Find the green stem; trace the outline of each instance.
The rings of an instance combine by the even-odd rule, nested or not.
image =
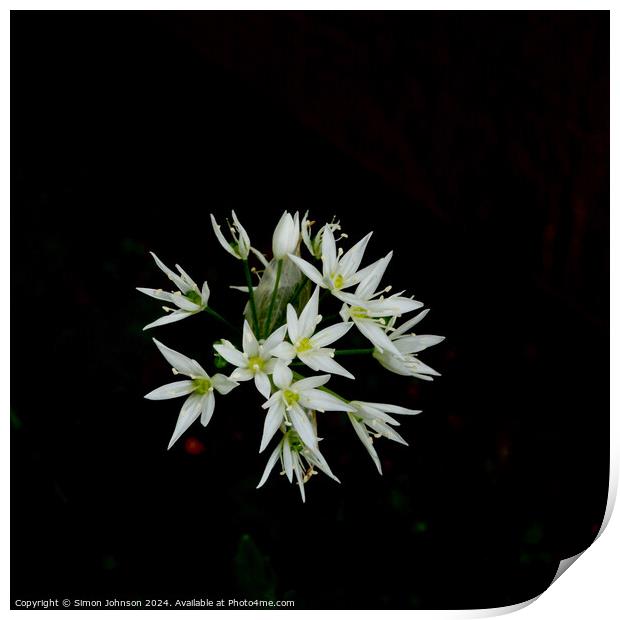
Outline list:
[[[207,313],[220,321],[229,327],[229,328],[237,333],[240,333],[240,330],[231,323],[221,315],[210,307],[206,307],[205,310]]]
[[[254,324],[254,331],[257,338],[260,338],[260,334],[258,333],[259,327],[255,302],[254,293],[251,276],[249,265],[247,259],[243,260],[244,272],[246,280],[247,285],[249,290],[249,299],[253,322]]]
[[[348,349],[336,350],[335,353],[336,356],[342,356],[363,355],[372,354],[374,350],[373,348],[367,348],[363,349]]]
[[[268,336],[270,332],[272,315],[281,276],[282,269],[283,263],[283,259],[279,259],[277,265],[276,278],[274,288],[272,294],[267,316],[266,323],[264,324],[265,330],[265,336]]]

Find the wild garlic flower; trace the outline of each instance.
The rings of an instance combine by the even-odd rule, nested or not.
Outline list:
[[[387,413],[392,413],[402,415],[413,415],[421,413],[421,411],[388,404],[358,401],[352,401],[348,403],[356,410],[347,414],[356,433],[367,450],[376,466],[380,474],[382,474],[381,464],[373,444],[373,438],[385,437],[404,445],[409,445],[389,424],[397,426],[401,424]]]
[[[216,351],[228,362],[237,367],[231,375],[231,379],[238,381],[246,381],[254,379],[257,390],[266,398],[269,398],[271,391],[271,385],[268,375],[272,374],[278,359],[274,357],[272,352],[274,348],[281,344],[286,333],[286,326],[282,326],[272,333],[267,340],[259,342],[246,319],[243,327],[242,352],[237,349],[229,340],[222,340],[220,344],[213,345]]]
[[[210,216],[215,236],[226,252],[241,260],[245,286],[230,286],[244,294],[236,320],[220,315],[210,304],[210,292],[206,281],[201,288],[176,264],[178,273],[167,268],[153,253],[154,261],[175,284],[177,291],[139,288],[140,292],[169,303],[174,308],[164,307],[169,314],[150,324],[144,329],[173,322],[204,310],[208,317],[219,321],[226,333],[212,333],[214,356],[211,364],[227,374],[209,374],[199,363],[155,341],[159,350],[183,379],[157,388],[144,397],[153,400],[185,397],[169,447],[199,418],[205,427],[213,415],[216,393],[226,394],[243,382],[252,381],[264,400],[261,408],[262,432],[258,448],[261,453],[278,437],[257,487],[262,487],[278,462],[289,483],[296,482],[304,502],[307,483],[319,472],[339,482],[324,457],[319,429],[327,417],[345,414],[381,474],[381,465],[373,441],[380,437],[408,445],[395,428],[400,424],[392,415],[414,415],[420,411],[403,407],[360,400],[367,385],[363,372],[356,372],[359,381],[335,357],[355,354],[359,361],[375,359],[386,369],[397,374],[428,380],[440,374],[419,360],[416,354],[444,340],[439,336],[417,334],[410,331],[428,313],[428,309],[397,327],[400,317],[422,307],[422,303],[403,293],[391,294],[392,286],[379,287],[394,252],[368,265],[361,266],[372,231],[346,251],[338,246],[347,235],[334,238],[341,225],[336,219],[319,226],[313,236],[307,212],[299,223],[299,213],[283,212],[274,229],[271,246],[273,256],[265,255],[251,245],[249,237],[233,210],[229,241],[225,238],[214,216]],[[351,348],[351,343],[340,348],[354,326],[373,344],[372,348]],[[338,380],[353,393],[341,395],[330,386],[335,375],[335,390],[340,390]],[[354,381],[343,382],[341,376]]]
[[[224,236],[219,225],[212,214],[210,216],[213,229],[218,240],[224,249],[234,257],[241,260],[247,260],[251,247],[249,236],[239,221],[233,209],[232,214],[233,224],[228,223],[230,232],[233,239],[233,243],[229,243]]]
[[[285,432],[282,438],[268,459],[264,472],[256,488],[262,487],[265,483],[278,460],[281,462],[282,472],[292,484],[294,475],[295,477],[303,500],[305,503],[305,483],[320,470],[334,480],[340,482],[331,470],[322,454],[317,451],[312,451],[304,445],[296,431],[291,429]]]
[[[415,354],[444,340],[443,336],[429,335],[404,334],[428,314],[429,310],[427,309],[417,315],[410,320],[404,323],[398,329],[393,329],[394,319],[388,324],[388,329],[392,328],[389,338],[398,352],[395,356],[390,350],[381,350],[375,348],[373,355],[385,368],[396,374],[404,376],[411,376],[432,382],[434,376],[441,376],[438,372],[420,360]]]
[[[378,286],[387,266],[392,258],[392,251],[387,256],[377,262],[372,269],[360,283],[354,293],[338,292],[337,297],[345,302],[340,312],[341,318],[345,321],[352,320],[361,333],[381,352],[387,351],[396,357],[400,355],[399,350],[387,335],[385,331],[390,317],[399,317],[404,313],[412,311],[422,306],[422,302],[400,295],[394,295],[384,298],[383,293],[389,291],[391,287],[387,287],[383,291],[375,292]]]
[[[145,326],[142,330],[178,321],[200,312],[207,308],[210,292],[207,282],[205,281],[200,289],[185,271],[177,264],[178,274],[168,268],[152,251],[151,254],[158,266],[179,289],[174,292],[167,292],[160,289],[154,289],[138,287],[137,290],[156,299],[162,300],[175,305],[177,309],[164,306],[164,310],[170,313]]]
[[[314,238],[312,237],[311,230],[312,227],[315,222],[308,219],[308,213],[307,211],[302,219],[301,228],[301,234],[304,244],[312,256],[317,259],[321,259],[322,249],[322,240],[325,228],[329,228],[333,232],[342,230],[339,221],[333,221],[320,228]],[[340,238],[347,238],[347,234],[341,233]]]
[[[329,226],[325,226],[323,230],[321,248],[322,256],[322,273],[310,263],[301,257],[289,253],[289,257],[310,280],[321,287],[333,292],[341,290],[357,284],[370,272],[368,267],[358,271],[359,266],[363,258],[364,253],[372,232],[368,234],[348,251],[342,255],[337,250],[332,230]]]
[[[323,319],[318,313],[319,296],[320,288],[316,287],[312,296],[305,306],[299,317],[291,304],[287,305],[287,326],[288,336],[291,342],[283,342],[272,351],[273,355],[286,360],[292,360],[296,357],[312,370],[326,372],[343,376],[354,380],[353,375],[333,359],[335,354],[335,348],[324,348],[344,336],[354,324],[342,322],[332,325],[315,334],[316,325]]]
[[[307,410],[320,411],[354,411],[354,408],[344,401],[325,391],[317,389],[329,381],[331,375],[322,375],[306,378],[293,382],[293,374],[290,368],[280,361],[275,367],[273,375],[273,381],[278,390],[261,406],[268,410],[265,420],[259,453],[264,450],[281,425],[290,426],[298,433],[301,440],[311,451],[318,452],[318,438],[309,417]]]
[[[240,384],[220,374],[209,376],[199,363],[153,339],[154,342],[166,360],[171,364],[174,374],[186,375],[190,379],[173,382],[162,386],[145,395],[145,399],[160,400],[181,397],[189,394],[181,409],[174,432],[168,446],[168,450],[199,416],[204,427],[208,424],[213,414],[215,403],[214,389],[221,394],[227,394]]]
[[[278,260],[285,258],[288,254],[296,251],[300,236],[299,221],[299,215],[297,212],[293,218],[288,212],[284,212],[273,234],[272,244],[273,256]]]

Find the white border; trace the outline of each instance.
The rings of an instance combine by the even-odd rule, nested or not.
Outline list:
[[[521,617],[546,620],[551,617],[572,618],[620,618],[620,598],[618,594],[620,531],[617,517],[610,519],[617,491],[618,475],[618,414],[620,402],[618,396],[618,334],[614,326],[611,336],[611,375],[612,379],[611,400],[611,464],[609,502],[599,537],[567,573],[563,573],[579,555],[564,561],[555,578],[562,577],[538,597],[515,606],[485,610],[441,611],[380,611],[382,615],[396,617],[437,618],[469,618],[494,616],[520,610]],[[491,1],[468,4],[461,2],[423,2],[389,1],[384,3],[343,1],[287,2],[205,2],[186,0],[172,7],[170,2],[92,2],[86,7],[83,1],[63,2],[51,7],[49,2],[21,2],[16,0],[10,3],[10,8],[31,10],[42,9],[66,10],[75,9],[206,9],[348,9],[352,10],[381,9],[493,9],[610,10],[610,3],[562,2],[528,2],[499,4]],[[9,174],[9,91],[9,48],[10,44],[9,13],[5,8],[0,17],[0,33],[2,92],[0,99],[4,121],[0,130],[2,161],[0,183],[5,199],[0,214],[0,253],[5,289],[9,280],[9,203],[10,197]],[[4,354],[2,358],[2,394],[6,413],[9,409],[9,358],[10,326],[8,306],[4,303],[0,309],[2,314],[0,346]],[[611,319],[618,317],[618,253],[615,248],[618,241],[617,212],[612,212],[611,243]],[[3,509],[0,513],[5,537],[1,585],[5,610],[9,604],[9,512]],[[4,499],[9,497],[9,435],[5,421],[2,457],[5,465],[2,479]],[[617,82],[618,48],[612,35],[612,67],[611,110],[618,110]],[[617,164],[613,148],[618,137],[617,126],[612,121],[612,163],[611,204],[615,206],[617,197]],[[377,612],[339,612],[338,617],[376,616]],[[280,618],[289,613],[284,611],[254,611],[259,615]],[[316,618],[317,611],[297,610],[295,617]],[[57,611],[55,617],[76,618],[75,611]],[[230,616],[247,615],[247,610],[226,610]],[[104,618],[116,612],[93,611],[97,618]],[[138,614],[143,618],[146,611],[124,611],[128,618]],[[193,613],[205,613],[200,611],[179,612],[181,618]],[[611,31],[613,36],[616,19],[611,13]],[[23,611],[23,616],[35,613]],[[320,588],[320,574],[316,585]]]

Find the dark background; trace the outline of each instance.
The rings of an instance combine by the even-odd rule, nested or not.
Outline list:
[[[353,607],[457,608],[508,605],[536,596],[550,583],[560,559],[581,551],[595,538],[605,509],[608,471],[609,13],[218,13],[12,12],[12,598],[290,597],[298,608]],[[258,456],[262,414],[259,397],[247,384],[219,401],[208,429],[195,424],[170,452],[165,451],[182,401],[148,402],[142,395],[170,379],[170,369],[149,339],[153,336],[211,366],[211,342],[224,334],[205,314],[143,334],[140,328],[160,315],[159,303],[135,292],[134,286],[166,286],[147,251],[211,284],[215,309],[239,316],[243,298],[226,286],[243,283],[240,266],[217,245],[208,221],[209,211],[222,218],[234,207],[258,247],[268,252],[271,230],[283,209],[309,210],[320,220],[337,213],[352,241],[374,229],[368,260],[396,250],[386,280],[413,293],[433,309],[420,332],[446,335],[445,342],[420,356],[444,375],[431,384],[397,377],[358,360],[348,366],[361,377],[352,396],[422,408],[423,415],[401,421],[410,448],[379,440],[385,476],[380,477],[355,435],[339,414],[322,417],[323,450],[342,485],[317,475],[307,487],[307,504],[275,471],[265,488],[255,491],[267,454]]]

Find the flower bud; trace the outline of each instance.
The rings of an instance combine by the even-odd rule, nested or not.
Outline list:
[[[296,214],[295,219],[287,212],[284,212],[277,225],[273,235],[273,240],[272,244],[274,257],[279,260],[285,257],[290,253],[294,253],[298,245],[300,233],[299,228],[298,214]]]

